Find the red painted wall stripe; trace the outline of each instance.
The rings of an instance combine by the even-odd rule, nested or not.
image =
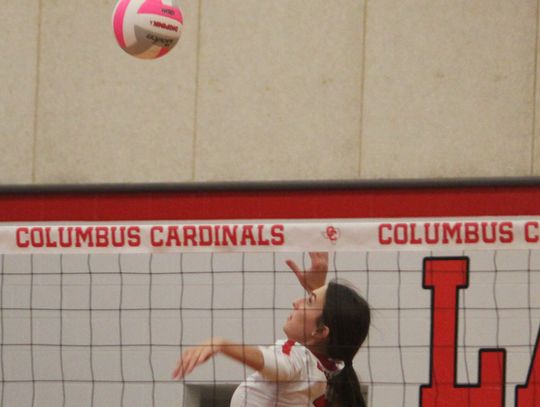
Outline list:
[[[511,216],[540,214],[540,187],[478,187],[474,188],[454,188],[311,190],[262,190],[187,192],[128,192],[86,193],[0,194],[0,221],[62,221],[155,220],[177,219],[203,220],[218,219],[341,218],[375,218],[469,216]]]

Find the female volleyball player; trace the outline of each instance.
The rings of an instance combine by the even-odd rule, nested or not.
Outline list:
[[[311,268],[303,272],[292,260],[287,263],[309,295],[293,302],[293,311],[284,325],[283,330],[287,337],[287,341],[279,341],[273,347],[257,347],[233,343],[221,338],[212,338],[206,342],[183,353],[173,373],[173,378],[180,379],[218,352],[223,353],[257,371],[237,388],[231,402],[231,407],[308,406],[364,407],[365,403],[360,392],[360,385],[352,364],[354,356],[367,336],[370,322],[370,310],[366,301],[353,289],[337,281],[325,285],[328,263],[328,253],[310,253]]]

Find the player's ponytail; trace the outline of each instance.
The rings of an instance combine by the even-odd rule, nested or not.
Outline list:
[[[352,364],[345,366],[338,374],[329,379],[328,384],[328,392],[327,397],[332,407],[343,407],[347,406],[362,407],[366,406],[365,402],[361,394],[360,385],[358,378]]]
[[[334,280],[328,284],[321,322],[329,328],[329,333],[327,347],[327,354],[330,358],[343,361],[345,365],[341,371],[329,379],[327,397],[331,407],[365,407],[365,402],[361,394],[360,384],[352,363],[355,355],[367,336],[370,323],[370,309],[368,303],[352,288]]]

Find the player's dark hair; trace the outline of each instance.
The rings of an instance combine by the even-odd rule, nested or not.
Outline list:
[[[329,333],[327,345],[327,356],[333,359],[343,361],[346,365],[340,372],[328,380],[327,397],[331,407],[366,407],[365,402],[361,394],[360,384],[352,363],[354,357],[368,335],[371,318],[370,307],[366,300],[359,295],[353,288],[334,279],[328,284],[325,303],[322,313],[321,323],[329,328]]]

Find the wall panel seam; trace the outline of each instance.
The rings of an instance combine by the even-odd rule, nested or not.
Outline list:
[[[536,121],[537,110],[539,107],[537,103],[538,70],[539,54],[539,40],[540,8],[540,0],[537,0],[537,5],[535,39],[534,38],[535,44],[534,50],[535,54],[534,56],[533,79],[533,83],[532,102],[533,110],[532,114],[531,145],[530,168],[530,174],[531,176],[535,174],[535,167],[536,145],[536,134],[537,130]]]
[[[191,181],[195,181],[196,179],[197,146],[198,138],[198,114],[199,102],[200,80],[200,69],[201,47],[202,25],[202,6],[203,0],[199,0],[198,7],[198,13],[197,20],[198,18],[197,37],[195,71],[195,92],[194,96],[193,129],[192,149],[191,176]]]
[[[41,57],[42,13],[42,0],[38,0],[37,24],[36,43],[36,57],[34,99],[34,108],[32,130],[32,148],[31,171],[31,183],[34,184],[37,182],[37,135],[39,128],[39,121],[40,85],[41,74],[40,76],[41,64]]]
[[[368,0],[365,0],[364,3],[363,13],[362,42],[362,61],[360,85],[360,110],[359,127],[358,150],[358,168],[357,173],[359,178],[363,177],[362,176],[362,152],[363,154],[362,144],[364,133],[364,106],[366,67],[366,57],[367,35],[367,30]]]

